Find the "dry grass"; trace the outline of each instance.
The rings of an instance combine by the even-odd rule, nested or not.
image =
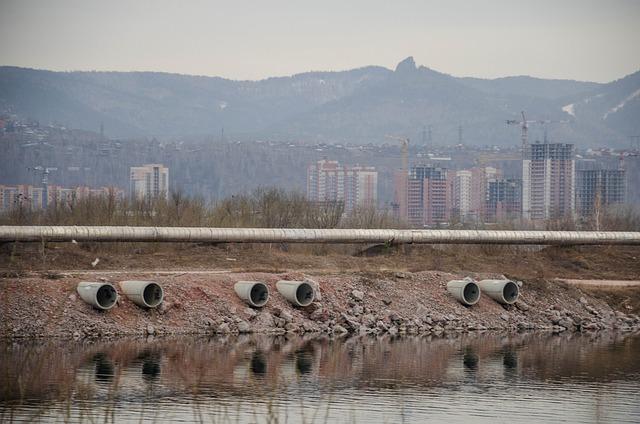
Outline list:
[[[83,199],[70,203],[58,203],[50,204],[47,210],[31,210],[20,205],[0,216],[0,224],[11,225],[122,225],[145,226],[184,226],[290,228],[335,228],[341,225],[354,226],[361,228],[389,228],[398,224],[386,213],[378,211],[374,208],[359,208],[349,214],[344,214],[343,202],[331,202],[316,204],[307,200],[303,194],[272,188],[260,188],[250,194],[233,196],[211,205],[206,204],[202,199],[185,197],[181,192],[172,193],[168,199],[159,198],[150,201],[134,200],[116,201],[114,196]]]
[[[103,270],[123,269],[130,270],[196,270],[227,269],[237,271],[283,272],[289,270],[303,270],[321,273],[403,271],[416,272],[428,270],[451,272],[479,272],[500,273],[520,279],[538,278],[542,279],[565,278],[594,279],[637,279],[640,274],[640,247],[620,246],[548,247],[473,246],[457,245],[427,246],[375,246],[368,249],[360,245],[302,245],[268,244],[244,245],[230,244],[208,245],[187,244],[83,243],[79,244],[49,243],[44,246],[37,243],[7,244],[0,248],[0,270],[13,271],[90,269]],[[97,258],[101,259],[95,268],[90,264]]]
[[[0,270],[88,269],[95,258],[101,258],[97,269],[122,268],[130,269],[167,268],[257,270],[275,272],[290,269],[313,269],[331,272],[391,269],[405,271],[437,270],[448,271],[499,272],[523,278],[607,278],[636,279],[640,274],[640,249],[631,247],[534,247],[453,245],[449,246],[376,246],[309,244],[301,245],[279,243],[275,244],[216,245],[176,243],[82,243],[78,245],[49,243],[8,243],[0,247]],[[45,211],[30,211],[18,208],[0,217],[0,224],[27,225],[133,225],[168,226],[343,228],[403,228],[402,224],[393,219],[390,214],[366,207],[358,208],[345,216],[342,203],[314,204],[306,200],[302,194],[265,187],[247,195],[234,196],[212,205],[207,205],[202,199],[185,197],[180,193],[173,193],[168,200],[158,199],[152,202],[130,201],[116,202],[114,198],[95,198],[79,201],[71,205],[54,204]],[[640,214],[632,208],[620,207],[602,212],[598,226],[604,230],[639,230]],[[548,229],[591,229],[594,223],[559,220],[546,223]],[[525,222],[503,222],[489,228],[516,229],[527,228]]]
[[[581,289],[584,292],[602,299],[614,308],[627,313],[640,311],[640,287],[586,287],[582,286]]]
[[[289,192],[276,188],[260,188],[249,194],[235,195],[213,204],[208,204],[198,197],[187,197],[180,192],[174,192],[166,199],[161,198],[150,201],[130,200],[118,201],[113,193],[106,197],[97,197],[78,200],[72,203],[51,203],[47,210],[31,210],[22,204],[0,215],[0,225],[104,225],[167,226],[253,227],[270,228],[407,228],[406,224],[395,219],[390,212],[364,205],[345,214],[343,202],[330,202],[319,204],[308,201],[302,193]],[[507,230],[524,229],[640,231],[640,208],[632,205],[618,205],[601,211],[597,218],[575,219],[567,217],[536,223],[519,220],[504,221],[496,224],[470,223],[461,223],[454,220],[448,225],[441,225],[440,228],[465,229],[500,229]]]

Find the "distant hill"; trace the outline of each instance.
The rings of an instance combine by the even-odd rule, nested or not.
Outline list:
[[[568,80],[546,79],[535,78],[527,76],[514,76],[494,79],[464,78],[459,79],[462,83],[491,95],[506,96],[517,96],[536,97],[554,100],[582,94],[595,89],[602,85],[598,83]]]
[[[505,119],[517,118],[523,109],[530,119],[571,120],[568,124],[550,125],[548,129],[551,138],[587,146],[607,144],[612,146],[627,145],[629,135],[640,134],[640,72],[607,84],[562,80],[547,80],[522,76],[494,79],[458,78],[416,65],[412,58],[407,58],[393,70],[373,66],[339,72],[312,72],[257,81],[234,81],[221,78],[148,72],[57,72],[0,66],[0,110],[45,123],[57,123],[73,128],[97,130],[102,122],[109,137],[219,135],[223,127],[228,137],[247,138],[258,137],[333,142],[380,143],[388,133],[407,135],[416,143],[422,142],[425,127],[431,126],[434,144],[449,144],[458,142],[459,126],[465,143],[480,145],[493,144],[504,145],[518,143],[518,128],[505,126]],[[531,128],[532,138],[542,138],[542,128]]]
[[[620,79],[593,89],[586,93],[574,96],[561,108],[572,116],[576,121],[596,127],[603,126],[612,130],[623,136],[640,135],[640,71]]]

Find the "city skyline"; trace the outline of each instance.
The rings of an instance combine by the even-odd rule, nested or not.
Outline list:
[[[627,176],[625,172],[625,158],[637,157],[637,153],[621,153],[617,161],[608,163],[591,158],[578,157],[581,165],[577,167],[574,145],[544,142],[527,145],[523,156],[519,161],[522,174],[515,175],[512,170],[505,175],[501,165],[486,166],[481,164],[487,157],[478,158],[474,166],[466,168],[460,160],[450,164],[451,158],[434,158],[419,153],[411,155],[406,178],[397,168],[380,182],[377,168],[366,162],[347,164],[325,158],[308,164],[306,187],[308,201],[320,204],[342,201],[347,216],[359,206],[373,206],[379,210],[392,212],[399,219],[415,227],[464,222],[481,222],[490,223],[521,218],[534,221],[554,219],[564,216],[586,218],[600,212],[600,208],[627,202]],[[46,208],[46,201],[78,199],[92,193],[97,194],[106,192],[104,188],[91,189],[85,181],[69,188],[43,180],[43,187],[22,183],[0,186],[2,209],[9,211],[19,193],[30,207],[36,209]],[[169,199],[168,168],[159,163],[133,166],[129,169],[129,197],[149,199],[160,197]],[[395,202],[380,201],[379,185],[393,184]],[[403,203],[400,194],[405,184],[408,197]]]

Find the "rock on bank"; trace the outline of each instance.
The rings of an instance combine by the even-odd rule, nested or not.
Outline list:
[[[427,271],[416,273],[389,272],[311,275],[293,272],[279,274],[267,273],[213,273],[157,275],[151,272],[123,274],[100,273],[100,279],[117,285],[118,281],[140,279],[157,281],[164,286],[165,300],[159,309],[142,309],[123,296],[110,311],[97,311],[77,297],[76,288],[78,281],[96,281],[96,275],[78,273],[73,275],[44,273],[40,274],[6,275],[0,279],[0,338],[33,337],[97,338],[127,335],[154,335],[200,333],[288,333],[323,332],[337,335],[358,334],[404,334],[461,332],[491,330],[519,331],[540,330],[559,332],[570,331],[595,331],[607,329],[632,330],[640,327],[638,316],[613,309],[605,300],[565,284],[543,280],[524,281],[520,299],[515,305],[504,306],[483,295],[475,306],[467,307],[457,302],[446,290],[447,281],[468,276],[440,272]],[[276,290],[275,282],[284,279],[310,280],[319,288],[319,295],[313,304],[305,308],[292,307]],[[261,309],[251,308],[236,296],[232,286],[239,280],[260,280],[269,286],[271,297],[267,305]],[[476,278],[498,277],[490,274],[470,274]]]

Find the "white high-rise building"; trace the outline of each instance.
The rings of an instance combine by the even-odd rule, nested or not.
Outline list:
[[[469,215],[471,210],[472,188],[472,172],[467,170],[456,171],[454,183],[454,208],[461,220],[466,220]]]
[[[522,178],[523,182],[522,189],[522,209],[523,219],[540,220],[562,217],[575,214],[575,167],[574,150],[572,144],[551,143],[535,143],[527,145],[524,152]]]
[[[169,194],[169,169],[161,164],[149,164],[130,168],[130,194],[132,198],[148,200],[161,197],[167,199]]]
[[[502,172],[495,168],[482,166],[456,172],[453,184],[453,201],[452,203],[453,211],[462,221],[473,222],[471,221],[481,222],[486,219],[486,208],[488,181],[500,177]]]

